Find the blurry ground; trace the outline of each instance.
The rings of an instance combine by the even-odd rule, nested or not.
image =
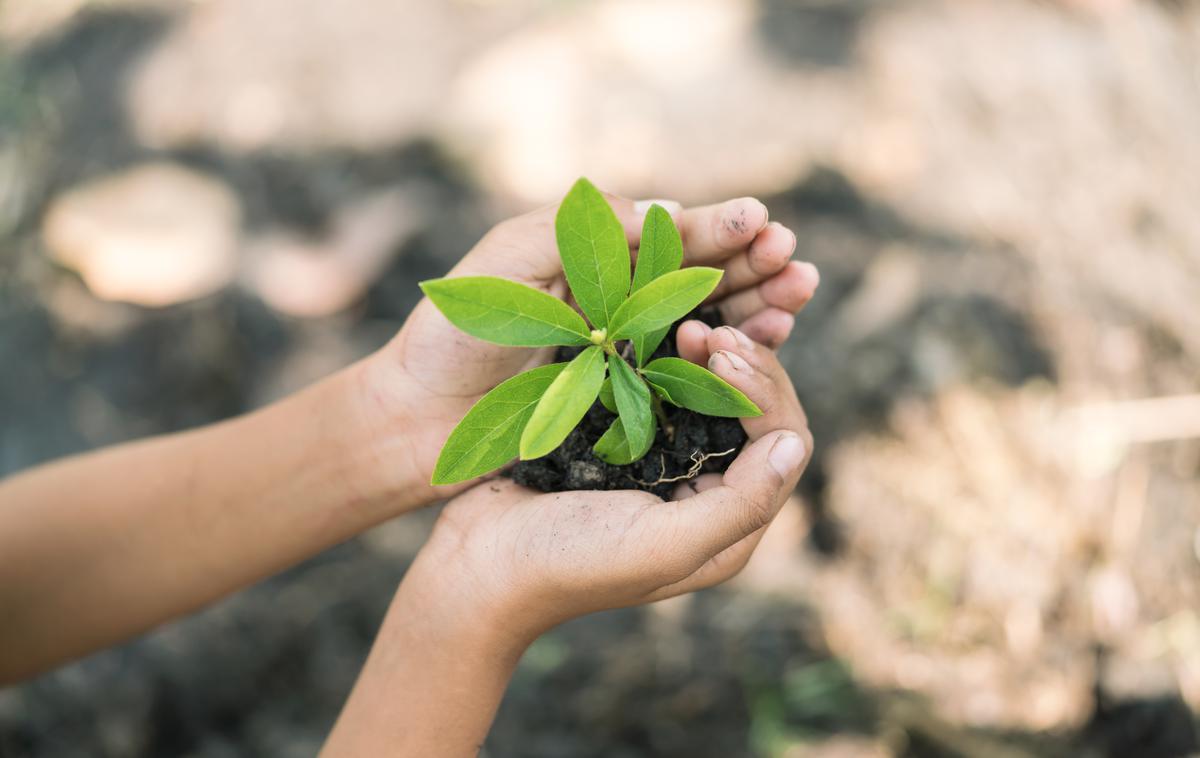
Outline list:
[[[700,201],[755,193],[800,234],[799,255],[821,267],[822,287],[783,353],[814,423],[819,456],[748,571],[729,587],[663,605],[582,619],[546,636],[526,656],[487,745],[487,756],[1170,756],[1195,751],[1200,676],[1200,8],[1188,2],[933,0],[586,2],[223,0],[187,3],[5,0],[0,22],[0,474],[89,447],[203,423],[262,404],[383,344],[416,300],[415,280],[443,273],[495,219],[556,197],[581,173],[623,194]],[[0,695],[0,756],[312,755],[346,695],[390,595],[433,514],[381,529],[183,622]]]

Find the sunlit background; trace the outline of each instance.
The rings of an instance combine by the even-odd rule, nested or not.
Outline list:
[[[578,175],[630,197],[667,197],[690,203],[754,194],[799,235],[798,257],[819,265],[823,284],[782,353],[811,416],[819,449],[810,471],[744,574],[724,588],[643,609],[590,616],[546,635],[523,660],[484,752],[495,758],[619,757],[1178,756],[1200,749],[1200,263],[1200,5],[1186,0],[905,0],[707,0],[575,2],[540,0],[209,0],[196,2],[4,0],[0,23],[0,474],[83,449],[213,421],[269,402],[381,346],[419,298],[415,281],[444,273],[494,221],[560,197]],[[351,684],[398,580],[430,527],[433,513],[396,521],[190,619],[0,694],[0,756],[308,756],[316,752]]]

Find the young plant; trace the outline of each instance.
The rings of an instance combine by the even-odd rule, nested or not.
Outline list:
[[[653,445],[658,422],[669,432],[662,401],[710,416],[740,417],[761,415],[761,411],[739,391],[699,365],[677,358],[649,360],[673,324],[706,299],[720,281],[722,270],[703,267],[680,268],[683,254],[681,238],[668,211],[654,204],[646,214],[636,268],[631,278],[631,257],[623,227],[603,196],[588,180],[580,178],[565,197],[555,219],[556,240],[568,284],[582,313],[547,293],[501,278],[478,276],[435,279],[420,283],[422,290],[453,324],[469,335],[500,345],[525,347],[576,346],[584,348],[572,361],[541,366],[505,381],[483,396],[453,430],[440,454],[431,483],[448,484],[464,481],[497,469],[518,456],[523,460],[545,456],[561,444],[597,398],[618,417],[593,447],[595,455],[609,464],[629,464],[643,457]],[[633,367],[624,357],[630,344],[637,361]]]

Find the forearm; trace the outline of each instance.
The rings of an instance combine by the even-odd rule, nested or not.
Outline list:
[[[416,471],[408,472],[402,434],[393,435],[381,446],[371,399],[358,392],[358,366],[256,413],[202,429],[124,445],[41,467],[0,484],[0,678],[9,682],[115,642],[205,604],[327,548],[404,509],[419,506],[429,490],[415,485]]]
[[[489,608],[485,598],[466,598],[462,586],[439,588],[437,579],[428,580],[430,562],[422,555],[406,577],[386,617],[367,662],[321,755],[327,758],[358,756],[475,756],[481,748],[509,680],[520,657],[535,635],[520,631]]]

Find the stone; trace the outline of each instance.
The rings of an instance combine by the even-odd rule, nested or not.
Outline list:
[[[91,292],[101,299],[159,307],[204,297],[226,286],[234,278],[238,262],[241,210],[235,195],[225,184],[209,176],[171,163],[154,163],[137,166],[74,188],[54,200],[44,219],[41,236],[52,259],[78,272]]]

